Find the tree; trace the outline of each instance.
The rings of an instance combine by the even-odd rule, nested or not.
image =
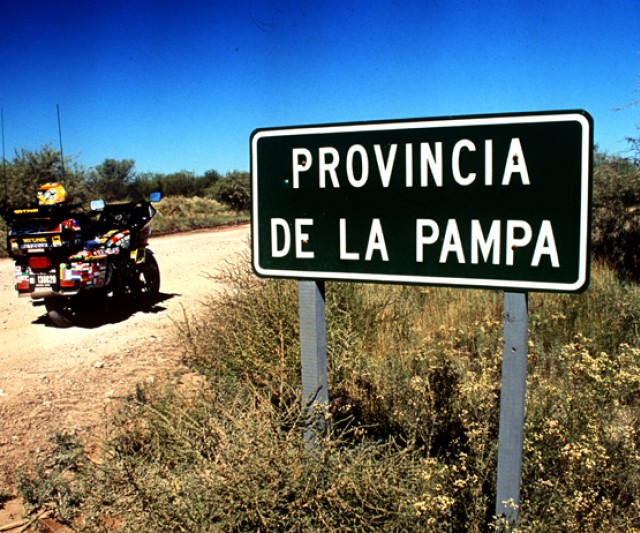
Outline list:
[[[205,171],[203,176],[204,188],[208,188],[212,186],[222,178],[222,177],[216,170],[213,169]]]
[[[0,188],[0,193],[10,206],[19,207],[33,205],[37,202],[37,191],[40,185],[49,182],[61,182],[69,194],[69,201],[82,202],[86,200],[87,194],[84,182],[85,176],[83,170],[75,164],[72,158],[65,158],[63,166],[60,152],[48,146],[42,146],[38,152],[25,149],[16,150],[13,160],[3,165],[3,182]]]
[[[626,139],[629,145],[629,151],[632,153],[631,158],[636,165],[640,166],[640,136],[638,137],[627,137]]]
[[[130,195],[130,187],[135,178],[135,170],[134,172],[135,161],[127,159],[125,160],[105,159],[103,163],[94,168],[89,180],[92,191],[106,201],[115,201],[128,199]]]
[[[147,198],[151,192],[161,192],[165,196],[166,192],[163,185],[164,175],[159,173],[141,172],[143,173],[138,172],[132,185],[135,189],[142,197]]]
[[[201,189],[200,180],[193,172],[185,171],[180,171],[166,175],[163,179],[163,194],[174,196],[178,196],[178,195],[191,197],[198,195]]]

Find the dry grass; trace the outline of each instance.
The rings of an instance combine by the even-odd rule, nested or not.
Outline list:
[[[502,295],[496,292],[328,283],[327,303],[330,386],[329,431],[318,450],[310,451],[302,442],[296,283],[259,280],[240,267],[221,273],[229,290],[225,297],[210,300],[206,314],[185,317],[178,326],[183,340],[185,361],[204,378],[187,396],[173,387],[139,388],[113,420],[104,461],[98,469],[85,463],[74,486],[83,496],[71,499],[93,527],[111,513],[125,530],[252,531],[491,531],[493,524],[502,330]],[[640,523],[640,437],[637,414],[640,410],[640,287],[622,283],[605,268],[595,265],[591,290],[581,295],[532,294],[530,300],[530,352],[520,531],[637,531]],[[45,485],[41,470],[31,484]]]

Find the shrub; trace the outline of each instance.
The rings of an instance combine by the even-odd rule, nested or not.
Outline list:
[[[572,343],[567,344],[556,354],[554,373],[545,377],[536,372],[529,393],[533,399],[527,412],[523,481],[523,530],[572,532],[595,531],[634,531],[640,520],[640,510],[637,503],[640,492],[640,459],[637,453],[640,437],[635,419],[640,397],[640,349],[622,343],[613,353],[597,352],[591,339],[577,335]]]
[[[441,307],[439,297],[432,308],[426,304],[437,291],[400,287],[379,288],[371,285],[331,284],[327,291],[328,338],[331,404],[329,413],[339,440],[327,440],[322,444],[337,453],[352,456],[362,449],[402,450],[404,479],[388,476],[398,507],[409,512],[411,528],[438,527],[440,531],[477,530],[490,520],[492,477],[495,445],[490,444],[491,435],[495,435],[497,391],[496,369],[500,368],[494,345],[500,340],[495,318],[485,318],[467,328],[437,328],[432,343],[419,334],[445,313],[454,321],[461,315],[484,315],[478,307],[470,311],[462,299],[453,298],[448,310]],[[228,292],[208,302],[208,312],[187,319],[180,325],[185,349],[184,360],[207,376],[212,390],[248,388],[278,413],[299,412],[300,366],[295,282],[279,280],[265,281],[252,277],[243,263],[222,274],[217,281],[223,280]],[[401,518],[390,514],[376,526],[354,523],[349,498],[343,495],[339,524],[357,524],[352,528],[400,530]],[[387,455],[379,453],[368,467],[367,482],[360,480],[360,492],[371,497],[384,489],[372,486],[376,469],[386,469]],[[289,524],[291,529],[304,530],[314,507]],[[407,328],[408,321],[417,319],[419,325]],[[330,479],[337,474],[325,472],[322,476]],[[322,519],[333,524],[327,515]]]
[[[162,199],[160,203],[156,204],[157,213],[153,220],[152,225],[154,233],[164,233],[216,227],[222,225],[246,222],[248,217],[244,214],[231,211],[225,206],[214,200],[206,198],[194,197],[170,196]]]
[[[623,279],[640,281],[640,164],[621,157],[596,154],[594,179],[593,220],[593,252],[596,257],[606,261]]]
[[[415,495],[422,495],[423,501],[433,492],[438,493],[432,476],[422,476],[426,465],[410,449],[394,445],[370,443],[354,448],[344,447],[341,435],[327,435],[319,449],[307,449],[301,441],[301,420],[297,409],[283,410],[276,408],[267,396],[244,389],[235,392],[223,383],[216,383],[216,388],[208,386],[198,389],[197,396],[182,397],[175,391],[148,390],[127,402],[116,419],[107,451],[109,462],[99,490],[84,509],[84,521],[89,532],[104,520],[105,512],[116,518],[122,531],[221,531],[408,530],[425,523],[434,513],[415,504]]]
[[[26,510],[30,512],[39,512],[44,508],[52,511],[61,522],[67,525],[71,525],[76,517],[86,496],[86,478],[83,474],[86,467],[86,459],[83,446],[74,435],[63,433],[56,433],[52,438],[53,448],[46,462],[36,464],[30,469],[20,471],[18,478],[18,489],[22,495]]]
[[[251,203],[250,182],[249,173],[236,171],[227,174],[224,178],[216,182],[209,190],[209,194],[218,201],[226,204],[236,211],[242,211],[249,210]]]

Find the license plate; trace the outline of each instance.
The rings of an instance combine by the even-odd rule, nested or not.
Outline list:
[[[37,285],[50,285],[48,286],[55,284],[57,280],[55,274],[38,274],[36,280]]]

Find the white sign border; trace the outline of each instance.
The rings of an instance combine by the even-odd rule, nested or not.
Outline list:
[[[589,211],[591,146],[591,123],[585,111],[559,111],[555,112],[505,115],[424,119],[327,125],[301,126],[256,130],[251,137],[252,220],[251,227],[253,256],[252,261],[254,270],[258,276],[280,278],[409,284],[515,290],[528,291],[575,292],[585,288],[589,272],[590,215]],[[260,266],[260,255],[258,239],[259,231],[257,172],[258,164],[258,141],[263,138],[284,136],[396,130],[401,129],[425,129],[478,126],[551,123],[576,121],[582,126],[581,153],[580,232],[578,277],[573,283],[540,282],[523,280],[505,280],[497,279],[402,275],[387,274],[268,269]]]

